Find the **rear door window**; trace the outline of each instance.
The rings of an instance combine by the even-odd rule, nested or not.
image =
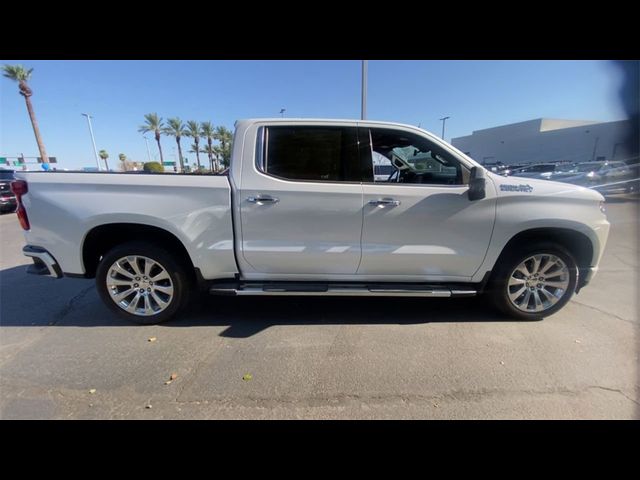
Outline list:
[[[362,178],[362,165],[360,161],[358,144],[357,131],[356,127],[322,126],[269,126],[264,129],[264,148],[262,164],[258,167],[265,173],[282,179],[298,181],[333,182],[360,182]]]

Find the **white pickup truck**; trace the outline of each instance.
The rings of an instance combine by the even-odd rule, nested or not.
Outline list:
[[[490,173],[466,155],[430,133],[410,125],[366,121],[289,119],[257,119],[237,121],[230,165],[227,175],[116,173],[19,172],[12,187],[18,199],[18,217],[26,233],[25,255],[33,258],[30,273],[96,279],[97,290],[108,307],[138,323],[159,323],[174,316],[197,288],[223,295],[341,295],[455,297],[483,294],[510,317],[525,319],[539,318],[555,313],[595,275],[609,232],[602,195],[589,189],[550,181],[504,177]],[[385,156],[394,167],[387,178],[374,175],[373,157]]]

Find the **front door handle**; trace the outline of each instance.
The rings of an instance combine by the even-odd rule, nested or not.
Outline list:
[[[260,195],[255,197],[251,196],[247,198],[247,202],[254,203],[259,205],[268,204],[274,204],[280,201],[279,200],[279,199],[275,197],[267,196],[260,196]]]
[[[369,201],[368,204],[374,206],[384,207],[389,206],[398,206],[402,203],[401,202],[392,198],[382,198],[384,199],[373,200]]]

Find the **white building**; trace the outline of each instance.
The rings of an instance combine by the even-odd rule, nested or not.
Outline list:
[[[494,164],[501,161],[504,165],[564,161],[576,162],[606,160],[626,160],[638,155],[629,145],[630,122],[627,120],[601,123],[593,121],[582,121],[540,118],[533,120],[474,131],[471,135],[452,139],[452,144],[482,164]]]

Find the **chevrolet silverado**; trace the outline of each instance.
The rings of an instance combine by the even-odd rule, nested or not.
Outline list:
[[[197,289],[220,295],[317,295],[435,297],[483,296],[512,318],[533,319],[551,315],[563,307],[595,275],[609,232],[602,195],[587,188],[550,181],[501,176],[487,171],[471,158],[434,135],[413,126],[369,121],[292,119],[255,119],[237,121],[230,163],[226,174],[17,172],[12,187],[18,201],[17,216],[25,232],[24,254],[32,258],[31,273],[62,277],[95,278],[97,290],[108,308],[138,323],[159,323],[175,316]],[[374,174],[374,160],[384,156],[393,167],[388,175]]]

